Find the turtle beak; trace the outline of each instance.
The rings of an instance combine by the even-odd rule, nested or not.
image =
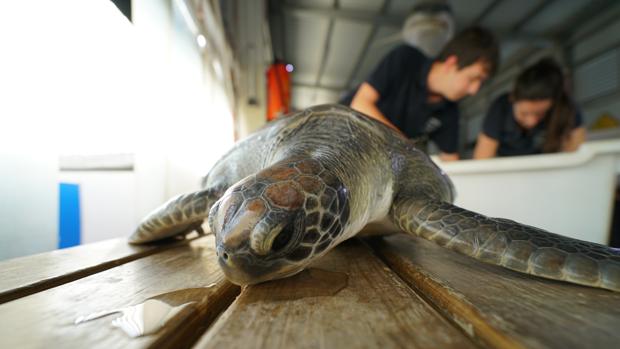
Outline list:
[[[249,243],[250,233],[263,216],[254,211],[246,210],[242,208],[231,220],[226,226],[226,229],[220,232],[221,243],[225,250],[232,251],[239,249],[244,243]]]
[[[242,247],[245,243],[249,243],[250,234],[266,213],[265,203],[260,198],[244,201],[241,195],[232,194],[222,197],[217,204],[217,211],[210,214],[214,217],[212,230],[216,232],[219,243],[223,244],[224,249],[230,252],[237,250]]]
[[[287,272],[288,268],[279,261],[274,261],[270,263],[259,263],[250,255],[229,254],[219,247],[217,248],[218,262],[224,273],[227,279],[233,283],[241,286],[254,284],[282,277]]]

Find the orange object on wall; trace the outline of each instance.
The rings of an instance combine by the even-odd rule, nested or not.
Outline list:
[[[270,121],[289,112],[290,110],[290,84],[289,73],[286,68],[286,65],[280,62],[276,62],[271,65],[267,71],[267,120]]]

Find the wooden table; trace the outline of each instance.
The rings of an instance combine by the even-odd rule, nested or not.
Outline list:
[[[305,271],[292,278],[241,288],[227,282],[216,263],[213,236],[207,236],[158,245],[135,247],[120,239],[11,260],[0,263],[0,348],[141,348],[145,347],[244,348],[585,348],[620,348],[620,294],[531,277],[478,262],[426,242],[403,234],[369,240],[354,239],[344,243]],[[156,333],[132,338],[118,327],[133,317],[116,318],[129,314],[148,299],[147,304],[163,305],[167,311],[174,307],[176,314]],[[75,324],[81,317],[115,309],[126,311]]]

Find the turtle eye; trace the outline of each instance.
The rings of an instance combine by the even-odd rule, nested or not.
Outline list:
[[[294,221],[293,221],[283,228],[276,237],[273,242],[271,248],[272,251],[277,252],[283,249],[291,240],[293,236],[295,223],[294,225]]]

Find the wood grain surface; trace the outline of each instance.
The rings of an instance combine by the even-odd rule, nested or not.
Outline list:
[[[174,243],[155,244],[138,246],[129,245],[126,238],[119,238],[95,243],[18,258],[0,262],[0,304],[15,299],[25,296],[81,278],[131,261],[170,248],[186,243],[186,241],[181,241]]]
[[[370,244],[387,264],[414,288],[423,294],[439,309],[474,338],[494,348],[618,348],[620,341],[620,294],[609,291],[581,286],[529,276],[495,266],[483,263],[440,247],[429,241],[402,234],[370,240]]]
[[[78,280],[0,305],[0,348],[7,348],[142,348],[150,346],[175,348],[188,346],[202,334],[208,326],[234,299],[240,289],[226,281],[216,261],[213,236],[207,236],[179,246],[82,278]],[[117,315],[112,315],[76,325],[74,321],[79,317],[102,311],[121,308],[141,303],[150,298],[155,298],[172,305],[183,304],[190,301],[194,303],[156,334],[132,339],[119,329],[111,326],[111,322]]]
[[[471,348],[475,346],[468,337],[441,316],[418,296],[379,260],[373,255],[371,250],[355,239],[339,246],[305,271],[291,278],[269,282],[244,288],[240,296],[197,343],[195,348],[421,348]]]

